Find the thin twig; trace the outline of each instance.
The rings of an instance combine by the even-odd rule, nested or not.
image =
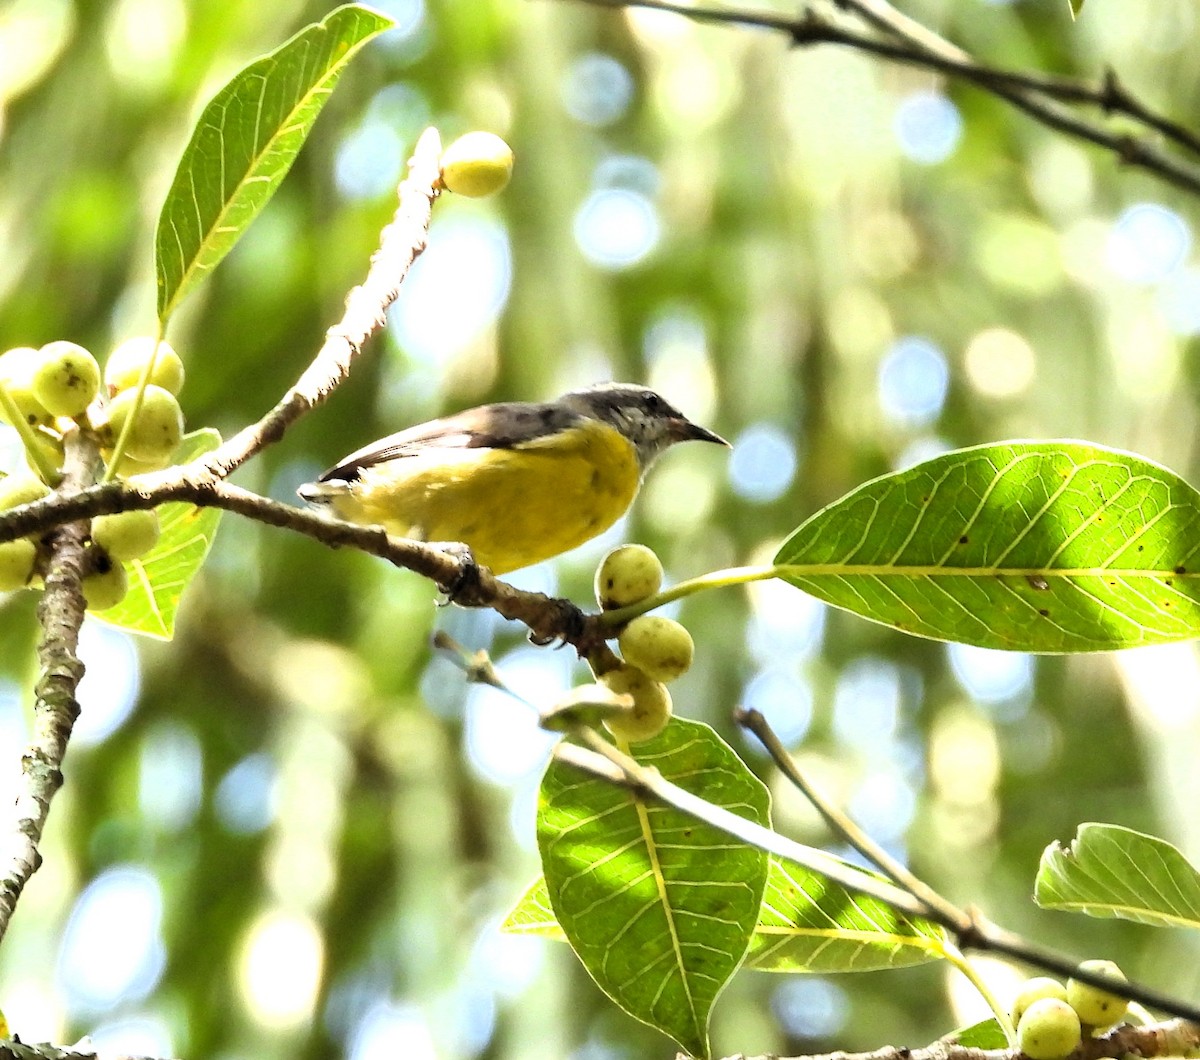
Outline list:
[[[924,915],[921,905],[906,892],[885,881],[869,875],[818,849],[806,846],[710,803],[663,778],[659,772],[640,765],[590,729],[582,726],[576,734],[587,746],[564,742],[556,746],[554,754],[558,759],[609,781],[650,795],[744,842],[810,869],[849,889],[874,897],[908,916],[919,917]]]
[[[1200,169],[1168,155],[1142,137],[1127,134],[1075,114],[1064,103],[1096,107],[1105,114],[1121,114],[1190,152],[1200,153],[1200,137],[1139,102],[1110,74],[1098,85],[1071,78],[1002,70],[985,64],[879,0],[837,0],[839,6],[863,18],[886,35],[867,34],[837,23],[810,6],[798,16],[781,16],[762,11],[691,6],[671,0],[579,0],[590,5],[611,8],[638,7],[675,13],[698,22],[736,25],[785,33],[794,45],[835,44],[965,80],[1006,101],[1052,129],[1112,152],[1122,163],[1151,172],[1169,184],[1200,195]]]
[[[35,688],[32,738],[22,758],[19,790],[15,802],[14,827],[0,877],[0,940],[3,939],[25,886],[41,864],[39,846],[52,799],[63,783],[62,765],[73,726],[80,712],[75,693],[84,670],[77,653],[79,632],[86,611],[81,587],[88,524],[69,520],[47,533],[44,540],[50,556],[44,575],[45,587],[37,611],[40,633],[37,651],[41,672]],[[66,435],[62,490],[68,493],[94,482],[100,457],[93,443],[76,430]]]
[[[899,886],[908,892],[923,905],[925,916],[936,912],[943,922],[955,925],[955,931],[970,930],[971,916],[940,895],[884,850],[850,818],[813,786],[801,772],[760,711],[740,708],[733,713],[735,722],[755,735],[782,773],[807,799],[833,831]]]

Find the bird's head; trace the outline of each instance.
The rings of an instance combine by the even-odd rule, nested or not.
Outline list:
[[[564,395],[561,401],[575,412],[605,422],[618,430],[636,446],[640,467],[644,472],[659,454],[674,443],[691,440],[705,441],[727,446],[728,442],[713,432],[690,421],[657,392],[646,387],[624,383],[604,383]]]

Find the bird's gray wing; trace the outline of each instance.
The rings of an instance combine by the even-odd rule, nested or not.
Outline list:
[[[480,406],[443,418],[416,425],[376,441],[344,458],[339,464],[323,473],[317,481],[355,480],[363,469],[389,460],[406,458],[435,449],[515,448],[576,424],[582,419],[581,415],[554,403],[509,402]]]

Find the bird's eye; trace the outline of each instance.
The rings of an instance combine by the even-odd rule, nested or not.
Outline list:
[[[648,411],[656,413],[661,412],[665,404],[659,395],[652,393],[647,395],[645,404]]]

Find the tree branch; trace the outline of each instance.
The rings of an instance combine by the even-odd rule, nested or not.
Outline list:
[[[1139,1027],[1124,1025],[1100,1036],[1087,1038],[1071,1055],[1071,1060],[1098,1060],[1102,1058],[1183,1056],[1200,1044],[1200,1027],[1183,1020],[1172,1020],[1157,1024]],[[961,1046],[950,1036],[923,1048],[913,1049],[891,1046],[860,1053],[841,1052],[803,1056],[785,1057],[775,1054],[748,1055],[740,1054],[725,1060],[1016,1060],[1023,1055],[1019,1051],[1003,1049],[985,1050]],[[690,1060],[683,1054],[678,1054],[677,1060]]]
[[[570,601],[517,589],[465,558],[424,542],[390,536],[380,528],[342,522],[308,510],[274,501],[202,473],[194,479],[194,465],[134,477],[128,481],[99,484],[72,494],[55,493],[43,499],[0,513],[0,542],[44,531],[66,522],[124,511],[150,509],[168,502],[182,502],[231,511],[267,525],[302,534],[330,547],[353,547],[428,578],[455,603],[465,607],[493,609],[504,618],[525,624],[535,640],[544,643],[560,641],[572,644],[584,656],[614,634],[597,616],[584,613]]]
[[[835,0],[836,5],[874,27],[874,33],[848,28],[809,6],[799,16],[781,16],[761,11],[689,6],[672,0],[578,0],[596,6],[611,8],[637,7],[676,13],[698,22],[739,25],[785,33],[796,46],[835,44],[964,80],[1008,102],[1050,128],[1113,153],[1122,163],[1151,172],[1171,185],[1200,196],[1200,168],[1165,153],[1143,136],[1130,135],[1075,114],[1066,104],[1094,107],[1106,115],[1119,114],[1189,152],[1200,153],[1200,136],[1142,104],[1110,72],[1097,84],[1072,78],[998,69],[987,65],[891,7],[885,0]]]
[[[4,936],[25,886],[41,864],[39,845],[52,799],[63,783],[62,765],[70,735],[79,713],[76,691],[84,669],[77,655],[78,635],[86,611],[81,587],[88,530],[87,522],[66,521],[45,535],[49,558],[44,574],[45,588],[36,611],[41,631],[37,652],[41,671],[35,689],[32,739],[22,758],[20,782],[15,802],[14,825],[0,872],[0,941]],[[100,459],[94,445],[77,430],[65,437],[64,477],[60,488],[66,495],[94,482]]]
[[[0,1060],[155,1060],[155,1058],[142,1057],[110,1052],[100,1052],[88,1044],[86,1039],[74,1046],[64,1048],[47,1043],[30,1044],[13,1039],[0,1039]]]

